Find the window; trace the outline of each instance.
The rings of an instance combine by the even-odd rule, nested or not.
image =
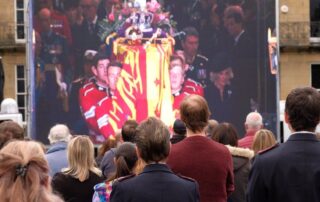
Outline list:
[[[25,7],[24,0],[15,0],[15,20],[15,28],[16,32],[15,36],[16,42],[25,42]]]
[[[26,82],[26,75],[25,66],[23,65],[17,65],[16,68],[16,98],[18,106],[19,112],[22,114],[23,120],[26,120],[27,105],[27,101]]]
[[[320,90],[320,64],[311,64],[311,86],[319,90]]]

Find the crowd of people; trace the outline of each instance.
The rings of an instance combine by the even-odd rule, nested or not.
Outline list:
[[[173,132],[157,117],[149,117],[140,123],[129,119],[123,124],[121,132],[114,138],[108,138],[101,147],[100,154],[95,160],[93,141],[86,135],[70,134],[69,128],[63,124],[54,125],[47,134],[51,144],[48,149],[42,143],[26,138],[23,128],[13,121],[5,121],[0,124],[0,201],[29,201],[85,201],[101,202],[108,201],[157,201],[162,202],[191,201],[248,202],[319,201],[318,184],[320,142],[315,130],[320,121],[320,94],[316,89],[309,87],[295,88],[287,95],[285,110],[285,120],[292,133],[286,143],[278,144],[273,133],[263,127],[263,117],[257,112],[250,112],[243,121],[247,131],[245,137],[239,139],[240,135],[231,123],[210,120],[210,111],[207,101],[200,95],[190,95],[185,97],[179,106],[181,120],[175,120]]]
[[[34,0],[33,19],[35,35],[35,65],[36,71],[35,119],[37,123],[36,136],[41,142],[49,143],[45,135],[52,125],[58,122],[67,124],[74,133],[89,134],[95,143],[101,143],[116,132],[133,113],[126,105],[131,101],[123,100],[117,88],[118,79],[124,76],[123,68],[128,65],[112,52],[112,46],[106,45],[105,40],[100,38],[102,22],[114,14],[116,9],[121,11],[126,1],[114,0]],[[202,0],[198,1],[165,0],[160,2],[163,9],[171,14],[176,22],[175,33],[175,49],[168,60],[169,75],[164,75],[170,78],[171,101],[174,112],[174,118],[180,118],[178,106],[186,95],[195,94],[205,97],[211,111],[215,111],[210,117],[220,122],[231,122],[242,135],[244,128],[242,122],[243,117],[251,111],[267,111],[260,108],[262,99],[259,93],[261,80],[265,73],[263,69],[267,63],[266,44],[267,39],[263,37],[258,37],[258,33],[266,33],[266,27],[274,27],[271,19],[272,13],[262,17],[256,10],[265,3],[253,0],[237,1]],[[134,83],[139,76],[132,73],[134,81],[130,90],[142,87]],[[135,103],[138,110],[141,105]],[[257,26],[262,23],[267,26]],[[156,108],[154,114],[158,117]],[[236,115],[231,113],[237,111]]]

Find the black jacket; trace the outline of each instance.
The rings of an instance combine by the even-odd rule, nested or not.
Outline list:
[[[286,142],[267,151],[265,151],[256,156],[249,177],[247,201],[251,202],[315,202],[320,201],[320,143],[314,134],[310,133],[299,133],[292,134]]]
[[[111,195],[111,202],[123,202],[125,201],[136,202],[195,202],[199,201],[199,195],[198,186],[197,182],[192,179],[187,178],[175,175],[165,164],[150,164],[145,167],[142,173],[135,177],[131,177],[120,180],[114,183]]]

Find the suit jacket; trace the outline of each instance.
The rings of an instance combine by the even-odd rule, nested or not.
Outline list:
[[[249,180],[247,198],[249,202],[282,202],[286,201],[291,202],[315,202],[320,201],[320,143],[314,134],[305,132],[299,132],[291,135],[287,141],[281,145],[267,151],[265,151],[256,156],[249,176]]]
[[[99,50],[99,46],[104,43],[100,40],[100,39],[98,35],[99,26],[98,25],[99,21],[97,20],[94,26],[92,31],[90,32],[89,28],[89,24],[88,21],[84,20],[82,24],[74,27],[74,32],[77,33],[77,38],[76,36],[74,40],[75,46],[75,50],[78,54],[77,55],[82,59],[84,52],[89,49],[98,51]]]
[[[198,186],[197,182],[192,179],[181,177],[174,174],[172,172],[165,164],[150,164],[145,167],[142,173],[135,177],[128,178],[114,182],[111,194],[111,202],[122,202],[126,201],[135,202],[193,202],[199,201],[199,197]]]
[[[231,66],[233,70],[234,76],[231,82],[233,87],[232,109],[231,110],[232,112],[236,112],[237,115],[232,117],[233,119],[231,122],[235,125],[241,135],[244,133],[243,120],[248,113],[252,111],[251,108],[250,99],[257,101],[257,93],[259,89],[260,82],[258,82],[258,70],[257,59],[256,46],[254,42],[251,38],[247,31],[244,31],[238,40],[230,49],[230,56]]]

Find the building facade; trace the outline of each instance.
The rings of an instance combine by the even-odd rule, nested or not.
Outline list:
[[[26,16],[27,0],[12,0],[10,1],[0,1],[0,7],[2,8],[0,14],[0,56],[2,57],[2,61],[4,72],[5,77],[4,88],[4,98],[12,98],[16,100],[18,104],[20,113],[22,113],[24,121],[26,117],[27,95],[27,84],[26,80],[27,76],[26,55],[26,22],[27,18]]]
[[[279,0],[279,21],[280,43],[280,99],[284,100],[291,89],[300,86],[311,86],[320,89],[320,0],[306,0],[302,1],[292,0]]]

